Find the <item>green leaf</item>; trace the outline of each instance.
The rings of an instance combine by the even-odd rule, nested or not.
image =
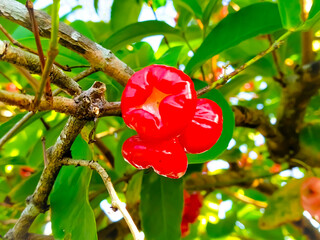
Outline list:
[[[136,133],[134,130],[127,128],[122,134],[118,143],[117,151],[115,157],[115,170],[119,175],[123,175],[126,171],[133,168],[129,163],[125,161],[122,155],[122,147],[124,142],[130,137],[136,134]]]
[[[127,44],[133,43],[138,41],[145,37],[149,36],[158,35],[165,35],[167,34],[172,35],[181,36],[181,32],[179,30],[172,27],[164,22],[160,21],[151,20],[151,21],[138,22],[127,26],[121,29],[115,33],[103,42],[102,46],[108,49],[117,50],[126,45]]]
[[[114,0],[113,3],[111,10],[111,20],[110,20],[112,31],[117,31],[122,28],[132,23],[134,23],[138,21],[138,19],[142,5],[142,1],[140,0]]]
[[[41,138],[38,138],[36,143],[34,147],[28,157],[26,161],[29,166],[33,167],[37,167],[43,164],[44,161],[42,143]],[[56,141],[67,120],[66,118],[59,123],[42,134],[45,138],[46,149],[53,145]]]
[[[205,26],[203,27],[207,27],[212,13],[218,1],[219,0],[210,0],[205,9],[203,14],[202,23]]]
[[[179,56],[183,47],[184,46],[175,46],[177,47],[172,47],[165,52],[160,58],[153,62],[153,64],[162,64],[164,65],[176,67],[178,62]]]
[[[270,198],[268,202],[268,205],[262,217],[259,222],[259,226],[263,229],[272,229],[280,226],[280,225],[301,219],[303,213],[303,209],[301,205],[300,198],[300,189],[302,182],[303,184],[304,179],[293,179],[283,187],[276,191]]]
[[[97,14],[98,12],[98,6],[99,0],[94,0],[94,8],[96,12]]]
[[[41,172],[38,172],[27,178],[22,181],[11,190],[8,195],[13,202],[17,203],[24,202],[28,196],[32,194],[34,191],[40,178],[41,174]]]
[[[77,240],[97,239],[96,226],[94,213],[90,206],[88,198],[88,190],[92,172],[89,168],[81,167],[76,168],[73,166],[64,166],[60,171],[56,181],[52,192],[50,196],[52,229],[55,238],[65,238]],[[71,148],[72,157],[76,159],[86,159],[91,160],[92,158],[90,150],[86,142],[82,138],[78,136]]]
[[[132,44],[133,49],[128,49],[124,48],[118,51],[117,50],[116,56],[124,62],[129,66],[135,71],[137,71],[144,67],[145,67],[151,64],[155,59],[153,50],[149,43],[143,42],[137,42],[139,43]]]
[[[199,1],[193,0],[179,0],[178,3],[180,5],[187,9],[189,11],[193,13],[198,19],[202,19],[202,11],[201,7],[198,2]]]
[[[307,126],[303,128],[301,132],[300,137],[301,142],[305,144],[308,148],[312,148],[315,152],[320,152],[319,138],[320,130],[320,125],[307,125]]]
[[[136,204],[140,202],[141,189],[143,177],[143,171],[141,171],[133,176],[129,182],[128,185],[126,192],[126,204],[127,204],[129,209]]]
[[[182,220],[183,198],[183,183],[182,179],[171,179],[160,176],[153,172],[144,175],[141,193],[141,198],[140,211],[143,231],[145,234],[147,240],[179,240],[181,235],[180,226]]]
[[[231,232],[232,234],[237,218],[236,212],[232,211],[234,212],[231,212],[229,216],[228,216],[224,219],[219,220],[219,222],[215,224],[208,222],[206,228],[208,235],[212,238],[218,238],[229,235]]]
[[[90,29],[86,24],[85,22],[78,20],[74,21],[69,25],[72,27],[80,33],[87,37],[88,38],[93,41],[95,41],[94,37]]]
[[[230,14],[225,18],[219,22],[217,26],[210,32],[194,55],[187,64],[185,72],[189,75],[192,73],[206,61],[215,55],[231,47],[236,45],[245,40],[258,35],[270,33],[280,29],[282,27],[279,13],[277,5],[269,2],[263,2],[261,3],[253,4],[247,7],[241,9],[237,12]]]
[[[314,0],[313,3],[312,8],[310,10],[308,18],[304,24],[298,29],[301,30],[307,30],[311,28],[319,21],[320,17],[320,0]]]
[[[0,125],[0,138],[2,138],[14,125],[26,115],[26,113],[20,113],[15,116],[8,121]],[[49,112],[39,112],[31,117],[28,121],[19,128],[12,137],[14,136],[25,128],[32,123],[38,119],[44,116],[44,115]]]
[[[157,9],[158,8],[166,5],[166,0],[152,0],[152,5],[154,9]],[[148,4],[149,0],[144,0],[144,2]]]
[[[282,24],[284,28],[292,30],[296,28],[302,23],[301,14],[301,9],[300,0],[278,0],[278,5]]]
[[[188,163],[202,163],[217,158],[227,148],[230,141],[232,137],[235,124],[234,115],[232,110],[228,103],[223,96],[219,90],[213,89],[212,90],[200,97],[202,98],[206,98],[211,100],[217,103],[221,107],[223,115],[223,128],[222,133],[219,139],[215,145],[209,150],[203,153],[199,154],[187,154],[188,158]]]

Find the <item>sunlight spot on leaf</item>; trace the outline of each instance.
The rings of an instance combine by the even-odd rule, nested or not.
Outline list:
[[[207,224],[207,220],[204,218],[202,218],[201,221],[201,225],[206,225]]]
[[[1,115],[5,117],[9,117],[8,118],[13,116],[13,113],[11,111],[7,110],[1,110]]]
[[[45,226],[43,234],[46,235],[51,235],[52,233],[52,226],[51,222],[48,222]]]
[[[320,41],[319,40],[314,40],[312,43],[313,52],[314,50],[315,52],[320,50]]]
[[[37,138],[40,138],[43,134],[43,130],[42,129],[38,129],[37,133],[36,134]]]
[[[13,165],[6,165],[5,167],[5,171],[7,174],[11,173],[13,169]]]
[[[248,134],[248,138],[251,140],[254,140],[255,136],[255,133],[251,132]]]
[[[20,149],[12,149],[12,150],[9,155],[12,157],[17,156],[18,156],[20,151],[18,150]]]
[[[51,111],[50,115],[48,115],[48,118],[47,116],[46,121],[50,122],[51,121],[52,121],[56,118],[57,114],[57,112]]]
[[[214,210],[218,210],[219,209],[219,205],[212,202],[209,202],[208,205],[208,207]]]
[[[194,54],[193,51],[190,50],[188,53],[189,58],[190,57],[193,57]]]
[[[217,222],[217,218],[211,215],[210,217],[209,215],[208,221],[211,223],[216,223]]]
[[[237,221],[236,222],[236,226],[237,226],[241,229],[245,229],[245,227],[241,222]]]

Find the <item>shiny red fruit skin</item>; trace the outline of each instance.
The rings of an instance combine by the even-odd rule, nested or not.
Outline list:
[[[181,144],[185,149],[186,152],[194,154],[201,153],[206,151],[210,149],[218,140],[222,132],[223,124],[223,120],[222,111],[219,105],[211,100],[207,99],[198,99],[195,114],[192,120],[187,127],[178,138]]]
[[[320,219],[320,178],[314,177],[310,177],[305,180],[302,185],[300,191],[301,189],[301,202],[304,209],[306,210],[313,216],[318,220]]]
[[[27,177],[31,176],[35,171],[33,168],[26,166],[22,167],[19,169],[19,172],[20,176],[24,178]]]
[[[185,221],[182,221],[181,225],[180,226],[181,232],[181,236],[184,237],[188,235],[190,231],[189,226],[189,222]]]
[[[192,80],[185,74],[181,71],[175,68],[161,65],[152,65],[135,73],[129,80],[122,94],[121,105],[122,115],[127,126],[137,131],[138,135],[143,139],[147,139],[151,141],[166,140],[175,137],[185,128],[192,118],[194,114],[197,98]]]
[[[12,92],[19,92],[19,90],[14,83],[10,83],[6,84],[6,87],[5,87],[7,91]]]
[[[153,142],[142,140],[139,136],[135,135],[135,136],[128,138],[124,143],[122,149],[122,154],[125,160],[135,167],[139,169],[146,169],[152,167],[157,174],[176,179],[182,177],[185,173],[187,169],[187,157],[183,149],[176,138],[170,140],[158,142]]]

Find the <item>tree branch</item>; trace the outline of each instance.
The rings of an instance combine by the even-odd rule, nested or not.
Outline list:
[[[85,91],[78,96],[73,99],[57,96],[53,98],[52,104],[47,101],[43,98],[41,102],[39,103],[38,110],[41,111],[53,110],[58,112],[63,113],[76,117],[80,119],[90,119],[97,118],[103,116],[118,116],[120,113],[120,102],[107,102],[105,99],[105,91],[106,89],[104,84],[100,82],[95,82],[89,90]],[[31,111],[33,110],[33,104],[34,96],[11,92],[3,90],[0,90],[0,101],[1,101],[7,104],[19,107],[21,109],[25,109]]]
[[[194,173],[185,179],[185,189],[194,191],[205,190],[212,190],[218,188],[223,188],[233,186],[239,186],[247,188],[252,187],[254,180],[259,179],[271,177],[276,174],[267,173],[263,175],[258,175],[250,171],[227,171],[221,174],[213,175],[205,175],[201,173]],[[272,184],[272,186],[265,187],[265,189],[269,189],[269,192],[272,188],[272,194],[276,190],[275,185]],[[272,183],[268,183],[260,183],[254,186],[258,189],[263,185],[269,185]]]
[[[56,178],[61,168],[61,164],[60,160],[68,153],[72,144],[76,137],[80,132],[86,122],[85,120],[80,120],[73,117],[70,117],[66,125],[57,140],[55,144],[50,148],[47,151],[49,162],[47,166],[45,166],[37,186],[32,196],[28,197],[27,200],[26,206],[17,222],[11,230],[5,235],[4,239],[15,240],[23,240],[27,239],[30,226],[38,215],[47,211],[48,209],[47,201],[52,188]]]
[[[279,105],[280,107],[277,114],[278,122],[276,126],[278,130],[283,137],[279,139],[278,144],[270,145],[269,148],[272,159],[276,159],[280,162],[288,161],[291,158],[297,158],[296,156],[299,152],[301,147],[300,144],[299,135],[302,128],[307,107],[311,99],[318,91],[320,87],[320,61],[305,65],[298,69],[296,74],[287,78],[287,83],[286,87],[282,88],[282,93],[281,100]]]
[[[143,238],[127,210],[123,205],[118,196],[113,186],[110,178],[105,170],[99,163],[94,161],[80,160],[76,160],[68,158],[64,158],[61,162],[65,165],[69,165],[82,166],[88,167],[97,171],[97,172],[101,177],[106,187],[111,198],[113,208],[118,209],[122,214],[135,240],[143,239]]]
[[[40,62],[38,56],[20,49],[12,47],[8,42],[2,41],[0,39],[0,60],[14,64],[27,69],[32,73],[41,74],[41,67]],[[79,84],[77,83],[71,78],[64,74],[62,70],[53,65],[50,74],[51,82],[58,86],[71,95],[76,95],[80,94],[81,90]],[[1,1],[0,4],[1,7]]]
[[[103,71],[108,75],[112,77],[124,86],[134,72],[124,63],[117,58],[111,51],[104,48],[100,45],[92,41],[75,30],[71,27],[61,22],[59,25],[59,35],[60,39],[59,41],[61,45],[81,55],[91,63],[91,65]],[[31,26],[27,11],[21,3],[11,0],[1,0],[0,5],[0,16],[4,17],[9,20],[18,24],[30,30]],[[35,15],[39,28],[40,36],[49,38],[51,34],[51,19],[49,15],[41,11],[35,10]]]

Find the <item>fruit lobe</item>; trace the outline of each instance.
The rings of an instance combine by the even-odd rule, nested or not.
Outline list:
[[[310,177],[305,180],[302,185],[300,190],[301,194],[301,203],[304,209],[308,211],[312,216],[316,218],[316,220],[320,220],[320,178],[314,177]]]
[[[123,114],[123,118],[127,126],[137,131],[138,135],[143,139],[147,139],[152,141],[159,140],[166,140],[176,136],[184,129],[192,118],[195,110],[196,102],[196,92],[192,80],[185,74],[179,70],[172,67],[157,65],[152,65],[135,73],[129,80],[123,92],[121,102],[121,109]]]
[[[186,152],[195,154],[204,152],[210,149],[218,140],[222,132],[223,124],[222,110],[219,105],[211,100],[207,99],[198,99],[195,113],[192,121],[188,124],[186,128],[179,137],[179,141],[184,148]]]
[[[191,194],[184,190],[184,206],[182,219],[181,226],[181,232],[183,237],[189,234],[189,225],[190,223],[194,223],[197,219],[200,213],[200,210],[202,206],[203,198],[200,192],[195,192],[191,193]]]
[[[14,83],[10,83],[6,84],[6,85],[5,89],[10,92],[19,92],[19,90]]]
[[[154,171],[161,175],[171,178],[179,178],[184,175],[187,169],[187,158],[185,153],[183,149],[179,143],[176,138],[170,140],[158,142],[152,142],[143,140],[137,135],[127,139],[124,143],[122,149],[122,154],[125,160],[135,167],[139,169],[144,169],[152,167]]]

